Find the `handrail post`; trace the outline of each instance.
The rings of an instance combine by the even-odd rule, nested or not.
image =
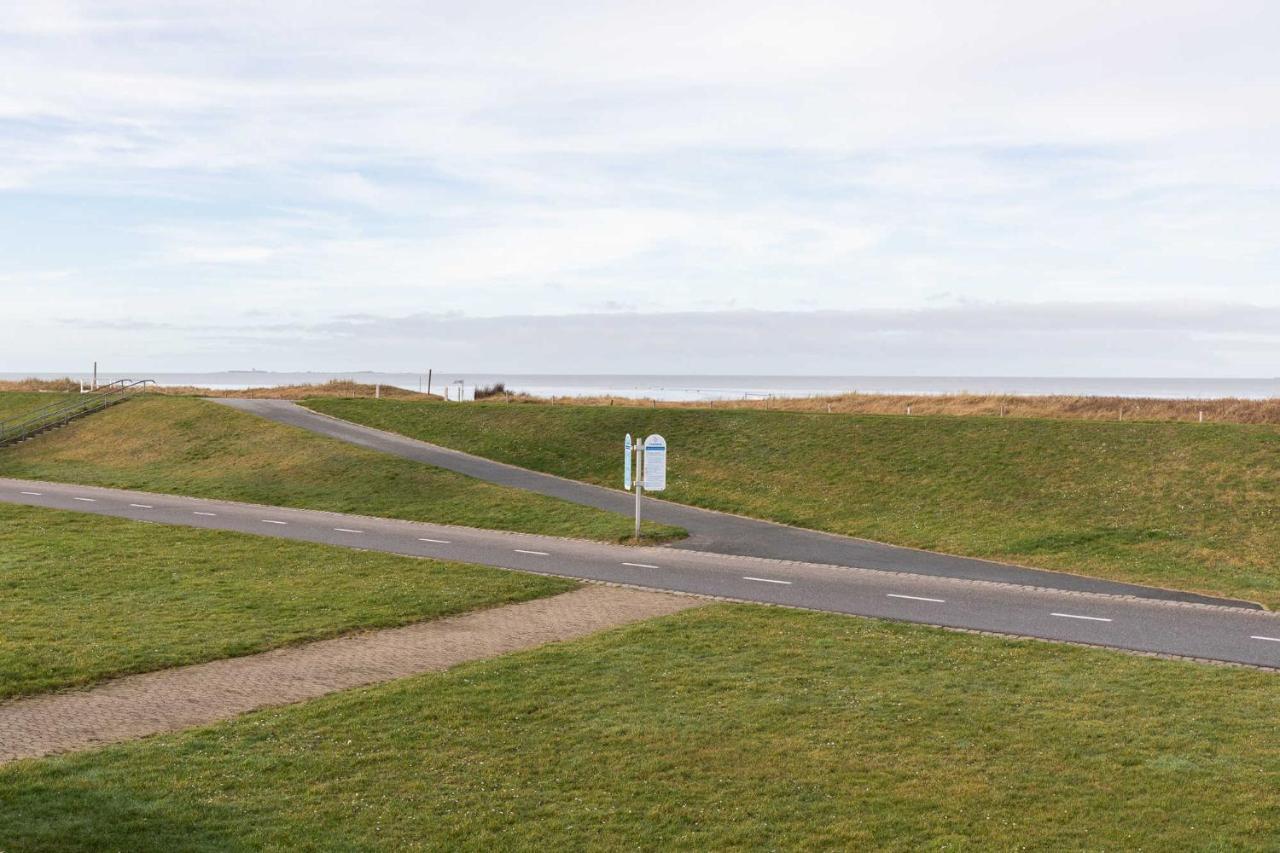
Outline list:
[[[156,384],[154,380],[142,380],[120,379],[98,388],[93,392],[77,395],[75,399],[54,402],[30,412],[0,422],[0,446],[22,439],[46,428],[63,425],[80,416],[126,399],[130,391]]]

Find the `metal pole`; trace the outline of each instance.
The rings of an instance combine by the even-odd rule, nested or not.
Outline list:
[[[643,462],[642,441],[637,443],[634,449],[635,457],[634,471],[635,475],[635,515],[634,536],[637,541],[640,537],[641,528],[643,480],[642,466]]]

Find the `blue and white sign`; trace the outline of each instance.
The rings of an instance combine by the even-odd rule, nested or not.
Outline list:
[[[667,453],[667,443],[661,435],[653,434],[645,439],[643,449],[644,460],[643,469],[643,486],[646,491],[665,491],[666,483]]]
[[[627,433],[625,437],[624,446],[624,490],[630,490],[632,486],[632,470],[633,442],[631,434]]]

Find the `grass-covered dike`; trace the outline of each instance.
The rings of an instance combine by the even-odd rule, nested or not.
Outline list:
[[[632,536],[632,523],[625,517],[535,494],[489,484],[453,472],[364,449],[200,399],[149,396],[133,399],[17,446],[0,449],[0,476],[78,483],[238,501],[620,542]],[[675,528],[648,524],[643,531],[650,540],[670,539],[683,533]]]
[[[443,404],[331,399],[306,402],[317,411],[530,468],[608,486],[618,485],[622,435],[661,432],[670,443],[667,499],[812,528],[910,546],[1252,600],[1280,607],[1280,428],[1269,426],[827,414],[557,405]]]
[[[0,396],[0,420],[5,420],[22,417],[44,407],[59,403],[65,403],[78,399],[78,395],[65,393],[43,392],[2,392]]]

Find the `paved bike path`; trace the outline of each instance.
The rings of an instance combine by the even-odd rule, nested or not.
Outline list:
[[[643,547],[380,518],[68,484],[0,478],[0,502],[201,528],[230,531],[477,564],[681,593],[787,606],[1186,657],[1280,668],[1280,615],[1262,610],[1084,593],[841,566],[821,565],[657,547]]]
[[[1261,609],[1254,603],[1019,566],[993,561],[954,556],[788,526],[646,497],[645,519],[681,527],[689,532],[689,538],[666,546],[675,549],[853,567],[1063,590]],[[624,515],[634,514],[634,499],[631,494],[514,466],[314,412],[285,400],[221,398],[214,401],[236,409],[363,447],[449,470],[499,485],[516,488]]]

